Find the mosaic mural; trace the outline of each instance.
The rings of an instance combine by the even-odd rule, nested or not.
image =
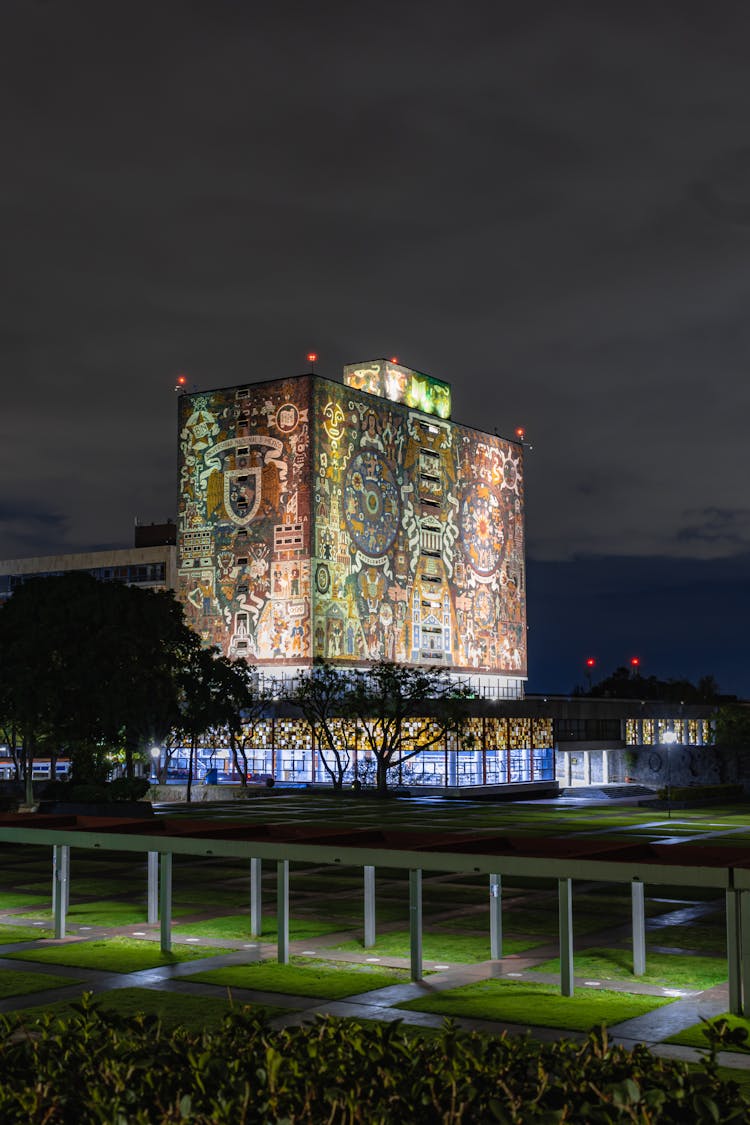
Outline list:
[[[412,663],[441,663],[456,669],[526,675],[526,650],[522,467],[520,446],[337,384],[315,379],[312,411],[316,421],[314,511],[313,655],[352,662],[381,659]]]
[[[179,468],[178,595],[184,604],[189,622],[207,643],[217,645],[230,656],[244,656],[252,662],[305,663],[311,655],[309,410],[310,381],[307,377],[184,396],[180,399]]]
[[[521,446],[420,412],[402,403],[312,375],[181,397],[180,403],[180,490],[178,560],[179,593],[190,622],[206,642],[257,663],[302,666],[316,656],[351,664],[378,659],[447,665],[457,670],[525,676],[526,650],[522,464]]]

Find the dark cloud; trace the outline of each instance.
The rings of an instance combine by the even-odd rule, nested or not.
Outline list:
[[[0,465],[3,493],[32,508],[54,488],[49,551],[128,540],[133,517],[161,519],[174,511],[174,375],[184,369],[198,387],[298,373],[311,346],[321,353],[320,372],[336,377],[348,360],[387,353],[453,382],[456,419],[507,434],[523,423],[536,448],[527,458],[529,554],[561,567],[585,556],[680,560],[730,559],[745,549],[750,327],[746,313],[750,168],[746,115],[750,86],[746,57],[750,13],[745,4],[531,4],[518,11],[495,3],[277,4],[261,7],[233,0],[49,0],[5,0],[0,11],[0,94],[2,263]],[[0,556],[18,550],[17,532],[0,527]]]

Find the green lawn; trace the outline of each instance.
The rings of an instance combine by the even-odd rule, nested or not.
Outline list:
[[[0,946],[9,944],[49,938],[53,936],[52,930],[45,927],[22,926],[18,926],[10,925],[0,925]]]
[[[669,1043],[705,1049],[709,1048],[709,1042],[705,1034],[706,1023],[700,1022],[678,1033],[665,1041]],[[741,1053],[748,1053],[750,1049],[750,1019],[734,1016],[725,1012],[723,1015],[715,1018],[726,1020],[732,1030],[739,1028],[744,1030],[749,1034],[744,1046],[738,1044],[732,1045],[730,1044],[720,1049]]]
[[[665,987],[689,988],[703,990],[727,980],[727,964],[725,959],[705,956],[671,955],[646,951],[646,973],[635,978],[632,969],[632,949],[592,948],[574,955],[574,972],[577,977],[590,979],[628,981]],[[535,966],[533,971],[559,974],[560,968],[559,958],[555,958]]]
[[[145,1015],[158,1017],[167,1032],[180,1027],[196,1030],[202,1029],[213,1030],[219,1027],[225,1015],[233,1008],[248,1009],[251,1005],[233,1003],[230,994],[217,992],[216,997],[194,996],[150,989],[132,988],[123,988],[104,993],[96,997],[96,1003],[104,1009],[126,1016]],[[25,1024],[32,1026],[35,1020],[49,1015],[61,1018],[69,1017],[73,1013],[75,1006],[73,1002],[60,1001],[46,1006],[26,1008],[20,1013]],[[264,1005],[260,1007],[252,1005],[255,1010],[273,1016],[287,1010],[277,1006]]]
[[[113,937],[107,939],[76,942],[63,945],[48,946],[26,951],[6,954],[9,959],[63,965],[119,973],[128,973],[170,964],[194,960],[229,952],[231,950],[193,946],[175,946],[170,954],[162,953],[157,942],[121,937]]]
[[[23,909],[51,900],[51,879],[48,888],[48,893],[44,894],[32,894],[15,890],[0,891],[0,911]]]
[[[40,973],[28,971],[7,969],[0,969],[0,999],[53,989],[65,985],[76,984],[80,982],[71,978],[58,976],[50,973]]]
[[[490,945],[489,932],[486,936],[460,935],[445,933],[423,933],[423,959],[428,961],[462,963],[474,963],[490,959]],[[396,931],[379,936],[374,947],[367,950],[368,955],[410,958],[410,941],[408,931]],[[516,940],[508,939],[503,942],[503,956],[520,953],[533,947],[535,943],[530,940]],[[348,941],[332,947],[337,950],[363,952],[362,941]]]
[[[173,926],[173,934],[246,942],[252,941],[275,942],[279,936],[275,918],[264,919],[262,923],[262,932],[259,938],[251,938],[250,933],[250,916],[249,911],[245,914],[231,915],[195,922],[186,922]],[[290,940],[303,940],[335,932],[342,927],[336,922],[325,922],[306,919],[295,918],[290,921],[289,928]]]
[[[429,1012],[449,1017],[477,1018],[519,1024],[523,1026],[538,1026],[585,1031],[599,1023],[613,1025],[646,1013],[668,1002],[666,999],[583,988],[576,989],[574,997],[562,997],[557,986],[532,983],[511,983],[494,979],[438,993],[401,1004],[406,1009]]]
[[[141,896],[143,900],[136,903],[121,901],[101,900],[82,903],[74,902],[70,904],[67,914],[67,920],[70,925],[112,926],[145,925],[147,917],[147,906],[145,896]],[[23,918],[43,920],[48,923],[52,920],[52,910],[24,912]],[[175,917],[189,912],[183,907],[174,909]]]
[[[330,999],[338,999],[400,983],[409,983],[409,975],[404,971],[379,968],[368,965],[354,966],[350,964],[294,958],[291,964],[284,965],[273,962],[262,962],[195,973],[184,979],[223,986]]]

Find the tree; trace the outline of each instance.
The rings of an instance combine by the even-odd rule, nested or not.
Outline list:
[[[725,747],[750,749],[750,705],[737,703],[725,705],[718,709],[715,722],[715,734],[717,747]]]
[[[352,761],[351,747],[356,731],[356,724],[347,715],[351,685],[350,673],[322,660],[314,666],[309,673],[300,679],[296,688],[289,698],[299,708],[312,729],[314,739],[317,735],[319,758],[335,789],[342,790],[345,774]]]
[[[135,761],[146,745],[163,739],[179,717],[179,673],[192,653],[201,646],[199,639],[184,622],[182,609],[170,592],[145,590],[116,583],[104,583],[82,572],[71,572],[60,576],[31,579],[17,590],[0,611],[0,713],[16,731],[19,759],[28,802],[33,799],[31,779],[34,759],[42,752],[53,759],[60,750],[74,751],[76,747],[124,749],[127,775],[133,777]]]
[[[662,680],[654,676],[645,677],[638,672],[633,671],[624,666],[620,666],[611,674],[584,691],[580,686],[574,693],[578,696],[620,699],[636,699],[686,703],[709,703],[717,701],[719,697],[719,689],[716,681],[712,675],[703,676],[696,685],[685,679],[674,679]]]
[[[242,728],[242,711],[249,709],[253,702],[252,680],[254,670],[243,660],[232,661],[222,655],[215,649],[207,649],[197,646],[191,652],[180,673],[181,684],[178,726],[189,739],[189,758],[187,788],[187,802],[191,800],[196,751],[199,739],[213,728],[224,727],[235,733]]]
[[[382,661],[365,670],[351,673],[344,703],[347,713],[355,718],[363,732],[365,745],[376,761],[376,786],[380,795],[387,792],[389,771],[440,743],[450,732],[459,733],[468,714],[466,701],[471,695],[468,689],[456,684],[448,670],[441,667],[418,668]]]

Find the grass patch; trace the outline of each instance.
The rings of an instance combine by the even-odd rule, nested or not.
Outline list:
[[[194,996],[178,993],[136,988],[123,988],[104,993],[96,997],[96,1003],[104,1009],[126,1016],[146,1015],[158,1017],[167,1031],[183,1027],[192,1030],[205,1029],[211,1031],[219,1028],[225,1015],[233,1008],[247,1009],[251,1007],[255,1010],[271,1017],[287,1010],[280,1007],[265,1005],[261,1006],[233,1003],[230,995],[217,993],[216,997]],[[31,1007],[21,1012],[24,1023],[31,1026],[50,1015],[56,1018],[67,1018],[76,1010],[76,1002],[59,1001],[44,1007]]]
[[[205,971],[190,975],[189,980],[224,986],[329,999],[338,999],[400,983],[408,983],[409,977],[405,971],[391,970],[369,966],[352,966],[351,964],[293,958],[291,964],[284,965],[273,962],[264,962]]]
[[[7,954],[8,958],[19,960],[62,965],[120,973],[128,973],[213,956],[231,951],[226,949],[198,947],[177,947],[170,953],[163,953],[156,942],[121,937],[107,939],[77,942],[64,945],[48,946],[36,949]]]
[[[80,983],[68,977],[63,977],[48,973],[39,973],[28,971],[18,971],[10,969],[0,969],[0,999],[43,991],[67,985]]]
[[[232,915],[188,923],[182,923],[173,927],[173,934],[247,942],[251,940],[267,942],[277,941],[278,929],[275,919],[269,919],[263,922],[260,938],[250,938],[250,918],[249,911],[245,914]],[[329,923],[306,919],[296,918],[290,921],[289,928],[290,940],[304,940],[335,932],[341,927],[336,923]]]
[[[39,940],[52,937],[53,933],[51,929],[47,929],[43,927],[0,925],[0,946],[10,944],[35,940]]]
[[[702,1022],[690,1027],[670,1037],[666,1042],[683,1046],[688,1046],[708,1050],[709,1042],[704,1032],[706,1024]],[[750,1052],[750,1019],[739,1017],[727,1013],[715,1018],[726,1020],[731,1030],[742,1029],[748,1032],[748,1040],[744,1041],[746,1045],[730,1045],[722,1046],[721,1051],[725,1050],[743,1054]],[[750,1072],[747,1079],[750,1080]],[[711,1019],[710,1023],[716,1022]]]
[[[638,996],[595,989],[578,988],[573,997],[562,997],[557,986],[523,982],[517,984],[494,979],[476,983],[404,1003],[401,1008],[434,1013],[448,1017],[466,1017],[515,1023],[525,1026],[539,1026],[584,1031],[600,1023],[613,1025],[646,1013],[669,1002],[665,999],[648,996]]]
[[[69,925],[111,926],[115,927],[131,925],[145,925],[147,920],[147,908],[145,894],[141,904],[113,901],[92,901],[84,903],[71,903],[67,913],[67,921]],[[36,918],[48,922],[52,921],[52,912],[48,910],[39,912],[25,912],[23,918]],[[188,913],[184,907],[173,911],[175,915]]]
[[[727,978],[727,964],[725,958],[695,957],[647,952],[646,959],[646,972],[641,976],[635,977],[632,970],[632,953],[631,949],[593,948],[574,955],[574,972],[576,976],[604,980],[629,981],[665,987],[678,987],[702,990],[724,982]],[[555,958],[536,965],[532,971],[560,973],[560,959]]]
[[[431,961],[461,963],[474,963],[490,959],[490,943],[489,934],[483,936],[423,933],[423,959]],[[367,952],[373,956],[410,957],[410,941],[408,931],[397,931],[379,936],[375,946]],[[530,941],[508,939],[503,942],[503,956],[520,953],[533,947],[535,943]],[[361,952],[363,948],[362,942],[354,940],[336,945],[334,950]]]
[[[15,891],[0,891],[0,911],[23,909],[43,902],[47,902],[51,900],[51,885],[49,885],[47,894],[32,894],[24,892]]]

